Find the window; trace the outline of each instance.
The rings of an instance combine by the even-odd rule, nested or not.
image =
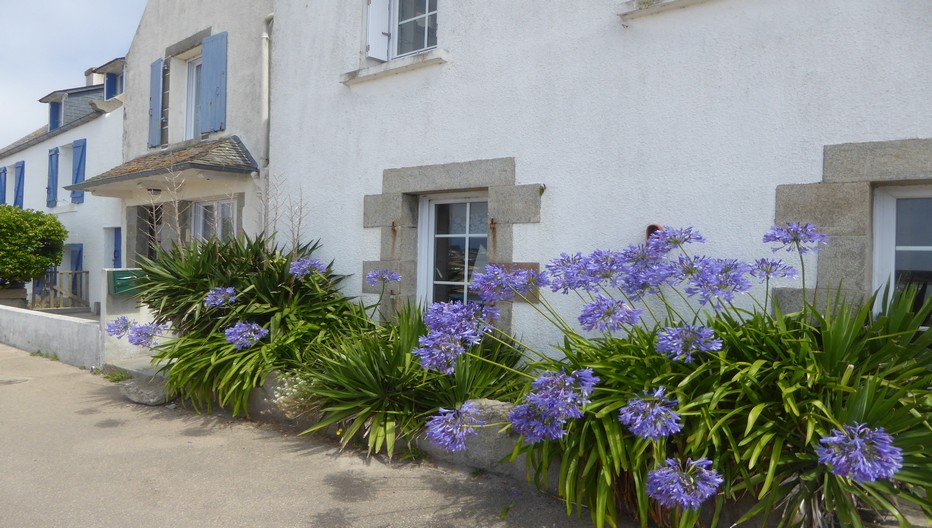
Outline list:
[[[187,62],[187,77],[185,131],[184,139],[191,139],[200,136],[200,128],[198,106],[198,102],[200,98],[202,59],[201,57],[197,57]]]
[[[367,27],[367,56],[384,61],[429,50],[437,47],[437,8],[438,0],[369,0]]]
[[[419,253],[418,257],[419,271],[418,297],[426,302],[474,301],[478,298],[468,292],[468,286],[477,270],[483,270],[488,262],[488,206],[487,197],[434,198],[426,197],[421,200],[420,211]]]
[[[927,288],[932,284],[932,228],[932,187],[882,187],[875,190],[874,255],[874,288],[881,288],[890,281],[916,283],[920,289],[920,303],[932,294]]]
[[[110,99],[122,93],[124,88],[124,74],[122,69],[119,73],[105,73],[105,99]]]
[[[63,124],[63,101],[49,102],[49,132],[57,129]]]
[[[231,200],[196,202],[194,206],[193,237],[197,239],[203,239],[216,238],[222,240],[228,240],[235,237],[237,221],[236,212],[236,200]]]

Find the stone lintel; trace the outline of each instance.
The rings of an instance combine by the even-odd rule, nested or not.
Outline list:
[[[449,191],[465,191],[473,189],[486,189],[493,186],[515,185],[515,158],[499,158],[464,162],[391,169],[384,170],[382,190],[384,194],[397,193],[420,194]]]
[[[932,138],[829,145],[824,147],[823,170],[823,182],[892,182],[929,181],[932,177]]]

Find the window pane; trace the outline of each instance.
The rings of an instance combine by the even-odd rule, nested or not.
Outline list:
[[[398,18],[399,22],[403,21],[425,14],[425,10],[426,0],[399,0],[399,14]]]
[[[896,246],[932,246],[932,198],[911,198],[909,199],[898,199],[896,203]]]
[[[202,204],[199,206],[200,214],[200,232],[199,234],[200,238],[207,239],[215,236],[215,209],[213,204]]]
[[[488,225],[488,206],[487,202],[472,202],[470,205],[469,234],[486,234]]]
[[[465,282],[465,264],[466,238],[457,237],[455,238],[436,238],[435,240],[434,280],[449,282]]]
[[[193,85],[194,90],[193,97],[193,103],[189,107],[192,112],[192,121],[193,125],[192,132],[192,137],[199,137],[200,133],[200,125],[199,121],[200,117],[200,113],[198,110],[198,101],[200,100],[201,84],[201,69],[202,65],[200,63],[195,66],[194,72]]]
[[[433,288],[433,298],[434,302],[464,301],[464,289],[462,285],[455,285],[435,284]]]
[[[423,17],[399,24],[398,31],[398,41],[397,54],[402,55],[420,50],[425,48],[426,32],[425,19]]]
[[[926,272],[926,275],[932,275],[932,251],[896,251],[895,260],[895,268],[898,275],[902,272],[915,272],[917,271]],[[931,276],[926,280],[932,280]]]
[[[437,43],[437,14],[428,17],[427,39],[426,46],[428,48],[436,47]]]
[[[435,216],[436,234],[466,234],[466,223],[467,207],[466,203],[455,203],[453,204],[444,204],[436,205]]]
[[[234,205],[229,202],[224,202],[220,204],[220,216],[219,237],[223,240],[228,240],[234,238],[235,234],[234,209]]]
[[[487,241],[486,237],[469,237],[469,257],[468,255],[469,268],[468,281],[471,282],[474,273],[483,271],[488,263]]]
[[[437,9],[437,0],[429,0],[429,3],[428,12],[435,12]]]

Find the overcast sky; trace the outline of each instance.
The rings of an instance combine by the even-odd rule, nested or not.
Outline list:
[[[114,58],[125,56],[128,50],[145,6],[146,0],[0,0],[0,17],[2,21],[4,46],[0,46],[0,64],[4,73],[0,88],[0,149],[48,123],[47,105],[37,101],[54,90],[78,87],[85,84],[83,72],[88,68],[100,66]]]

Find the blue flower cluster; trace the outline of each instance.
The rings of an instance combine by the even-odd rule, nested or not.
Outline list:
[[[488,264],[484,272],[474,274],[470,288],[486,303],[493,303],[501,301],[510,301],[519,295],[523,297],[530,293],[541,283],[546,283],[546,274],[542,274],[534,270],[496,264]]]
[[[125,335],[130,344],[137,346],[151,347],[156,345],[155,338],[161,335],[167,329],[167,325],[158,325],[154,323],[140,324],[134,321],[129,320],[126,316],[121,316],[107,324],[105,331],[108,335],[121,339]]]
[[[598,294],[593,301],[585,305],[579,318],[582,328],[586,330],[597,330],[603,332],[611,332],[622,329],[626,325],[632,326],[636,324],[643,310],[633,308],[624,301],[618,301]]]
[[[711,328],[687,325],[676,327],[665,327],[657,333],[656,351],[666,355],[675,362],[681,360],[687,363],[693,362],[693,354],[713,351],[722,349],[722,340],[714,338],[714,333]]]
[[[826,244],[829,238],[824,234],[817,232],[815,225],[809,223],[803,224],[796,222],[791,223],[787,223],[786,227],[774,226],[763,236],[763,243],[778,243],[782,245],[771,249],[775,252],[785,248],[787,252],[798,251],[801,255],[811,251],[817,251],[820,244]]]
[[[219,307],[236,301],[236,293],[234,287],[216,287],[207,294],[203,302],[206,307]]]
[[[619,415],[620,422],[628,427],[631,432],[641,438],[657,440],[678,432],[682,429],[681,418],[675,411],[679,400],[665,398],[665,387],[659,387],[651,393],[644,391],[641,397],[629,399],[625,407],[620,410]]]
[[[867,483],[882,479],[890,479],[902,466],[903,459],[901,449],[894,446],[892,437],[882,428],[872,429],[864,424],[853,423],[855,425],[845,425],[842,430],[833,429],[831,435],[820,439],[821,446],[816,448],[819,463],[829,466],[830,473],[847,478],[859,483]]]
[[[225,330],[226,340],[234,345],[237,350],[244,350],[256,344],[259,340],[268,335],[269,330],[263,328],[259,325],[255,323],[249,323],[239,322]]]
[[[708,468],[713,464],[708,459],[703,458],[696,461],[689,459],[683,464],[675,459],[667,459],[665,466],[649,472],[647,480],[647,494],[666,508],[680,507],[684,509],[694,510],[699,508],[702,503],[716,493],[723,480],[717,471]]]
[[[485,425],[484,421],[478,419],[478,410],[473,402],[466,402],[457,409],[451,410],[440,408],[438,414],[431,418],[426,425],[426,436],[433,443],[449,451],[465,451],[465,437],[477,434],[476,428]]]
[[[562,437],[565,431],[563,427],[568,419],[582,418],[582,406],[589,403],[589,397],[600,379],[593,374],[592,369],[581,369],[567,375],[564,369],[560,372],[547,372],[538,377],[532,384],[532,389],[525,398],[525,403],[515,407],[509,415],[509,419],[515,431],[531,444],[546,440],[554,440]]]
[[[384,269],[379,269],[373,270],[367,273],[366,278],[368,284],[373,285],[384,284],[392,282],[401,282],[401,275],[389,269],[382,268]]]
[[[289,273],[294,275],[299,279],[303,278],[314,272],[321,273],[321,274],[325,273],[327,266],[317,259],[307,257],[291,262]]]
[[[756,260],[754,265],[750,272],[752,276],[758,277],[762,281],[774,278],[782,278],[795,279],[798,275],[797,270],[778,259],[766,259],[762,258]]]
[[[491,322],[498,318],[497,308],[455,301],[446,303],[440,302],[431,304],[424,315],[424,321],[429,331],[428,335],[419,337],[419,347],[412,352],[419,357],[421,364],[424,368],[449,374],[453,372],[456,359],[471,346],[479,344],[484,333],[491,329]]]

